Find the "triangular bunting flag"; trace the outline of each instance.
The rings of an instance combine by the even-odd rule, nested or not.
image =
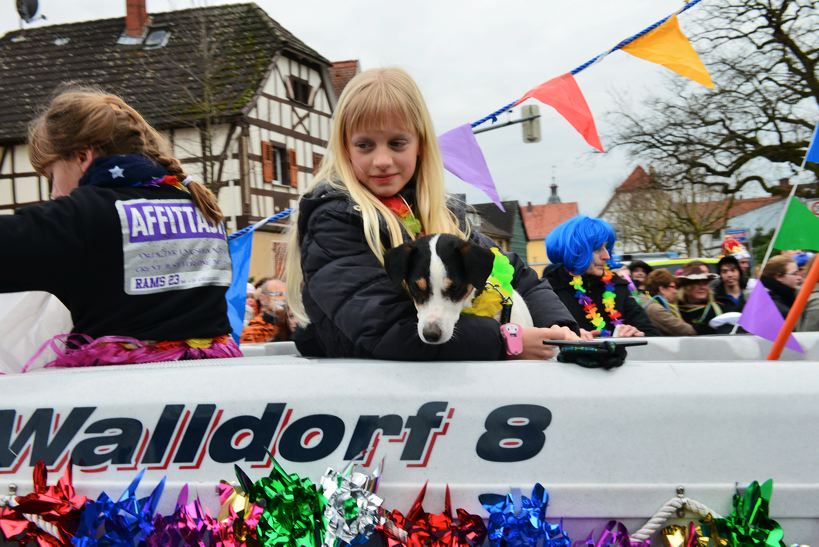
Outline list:
[[[490,173],[484,156],[472,131],[471,125],[467,123],[451,130],[439,136],[438,141],[442,156],[443,163],[445,168],[460,179],[484,192],[499,209],[505,212],[500,200],[495,184]]]
[[[252,230],[228,241],[232,264],[232,282],[226,294],[228,317],[234,340],[238,343],[244,326],[245,310],[247,295],[247,286],[253,237],[253,230]]]
[[[590,145],[602,152],[604,151],[598,135],[592,114],[584,97],[575,79],[571,73],[567,73],[543,83],[529,91],[512,106],[519,104],[531,97],[555,108],[583,137]]]
[[[784,323],[784,319],[769,295],[768,291],[761,282],[757,282],[752,291],[743,309],[738,322],[746,331],[771,341],[775,340]],[[805,352],[791,333],[786,343],[787,347],[802,354]]]
[[[289,208],[264,219],[251,226],[246,227],[228,236],[228,242],[232,265],[232,280],[226,294],[229,322],[232,330],[231,335],[238,344],[244,326],[245,310],[247,295],[247,287],[253,238],[253,234],[256,229],[268,223],[284,219],[293,213],[293,209]]]
[[[802,203],[797,198],[792,197],[788,204],[778,235],[772,246],[776,249],[783,250],[806,250],[815,251],[819,250],[819,218],[815,215]]]
[[[808,162],[815,163],[819,163],[819,125],[814,131],[813,136],[804,160],[803,165]]]
[[[713,88],[714,84],[707,70],[687,37],[682,33],[676,16],[672,16],[664,23],[657,28],[623,47],[623,51],[645,60],[659,64],[677,73],[709,88]]]

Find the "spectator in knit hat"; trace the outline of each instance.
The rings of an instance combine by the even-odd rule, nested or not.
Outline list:
[[[629,264],[628,269],[632,280],[639,291],[646,291],[646,278],[653,270],[653,268],[645,262],[640,260],[635,260]]]
[[[751,277],[750,264],[750,259],[751,257],[745,246],[737,240],[732,238],[727,238],[722,245],[722,252],[724,256],[733,256],[738,261],[740,268],[742,274],[746,280]]]

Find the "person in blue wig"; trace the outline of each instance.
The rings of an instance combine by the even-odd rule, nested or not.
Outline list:
[[[660,334],[637,301],[631,297],[627,282],[612,272],[607,265],[617,236],[612,226],[602,219],[579,215],[557,226],[546,239],[546,251],[551,264],[545,269],[543,277],[549,280],[554,290],[580,326],[594,336],[607,337],[659,336]]]

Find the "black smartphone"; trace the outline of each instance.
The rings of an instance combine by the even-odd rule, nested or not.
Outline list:
[[[639,346],[648,344],[648,340],[642,340],[630,339],[626,340],[620,339],[614,339],[604,338],[606,339],[584,340],[577,341],[555,340],[549,340],[543,341],[543,345],[551,345],[561,347],[594,347],[601,346],[608,347],[612,342],[615,346],[622,347]]]

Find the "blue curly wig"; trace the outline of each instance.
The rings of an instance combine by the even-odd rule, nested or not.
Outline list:
[[[571,274],[583,274],[588,268],[592,261],[593,252],[605,244],[607,249],[611,254],[616,240],[616,235],[612,226],[604,220],[583,215],[579,215],[559,225],[550,233],[545,242],[547,255],[551,263],[562,263]]]

